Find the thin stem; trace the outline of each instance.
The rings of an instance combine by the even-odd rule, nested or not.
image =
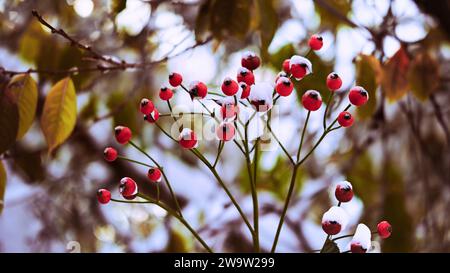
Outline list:
[[[134,142],[130,140],[129,142],[130,144],[131,145],[150,159],[160,170],[163,176],[170,193],[175,204],[177,210],[180,216],[183,217],[182,214],[181,208],[179,204],[178,200],[170,183],[168,178],[165,173],[165,172],[161,166],[157,161],[141,148],[134,143]]]
[[[296,157],[297,165],[300,159],[301,152],[303,144],[306,131],[306,130],[308,123],[310,117],[311,111],[308,111],[304,126],[302,132],[301,138],[297,153],[297,159]]]
[[[193,235],[208,252],[213,253],[212,249],[207,245],[207,244],[200,236],[190,225],[184,218],[184,217],[180,215],[175,211],[165,204],[151,198],[145,195],[138,193],[138,196],[158,206],[165,210],[171,215],[179,220]]]
[[[259,240],[259,211],[257,187],[257,170],[258,166],[259,142],[259,137],[256,141],[255,146],[254,158],[253,163],[254,163],[253,172],[253,180],[255,192],[255,196],[256,204],[254,204],[254,226],[256,241],[257,243],[255,247],[256,251],[258,252],[260,251]]]
[[[125,203],[138,204],[145,204],[152,203],[154,202],[148,201],[134,201],[126,200],[122,200],[111,198],[110,201],[121,203]]]
[[[148,164],[135,160],[122,156],[117,156],[117,159],[128,161],[133,163],[137,164],[151,168],[155,167]]]
[[[267,127],[273,136],[274,138],[277,142],[287,157],[292,164],[295,165],[295,163],[291,156],[287,150],[275,134],[272,129],[269,123],[267,123]]]
[[[330,106],[332,99],[334,95],[334,92],[330,92],[330,94],[326,103],[326,106],[323,119],[323,128],[325,131],[327,126],[326,123],[328,109]]]
[[[225,144],[225,142],[220,140],[219,142],[217,155],[213,165],[213,167],[216,167],[217,164],[220,156]]]

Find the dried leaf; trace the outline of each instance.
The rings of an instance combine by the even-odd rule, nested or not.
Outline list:
[[[382,66],[382,73],[381,84],[385,93],[387,98],[391,101],[395,101],[399,99],[406,94],[409,89],[408,72],[410,61],[405,49],[402,47]]]
[[[411,86],[411,90],[415,96],[419,99],[423,101],[427,99],[436,89],[439,85],[439,64],[431,55],[426,52],[419,52],[414,58],[411,63],[408,75],[409,81]]]

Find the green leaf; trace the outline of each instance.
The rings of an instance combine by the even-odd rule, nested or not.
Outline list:
[[[52,87],[47,96],[44,104],[43,113],[41,121],[41,127],[44,133],[49,149],[49,153],[67,139],[75,127],[77,110],[77,101],[75,89],[72,80],[68,77],[67,77],[57,83]]]
[[[357,108],[357,112],[360,119],[365,119],[370,118],[375,111],[377,103],[376,92],[379,85],[380,79],[381,67],[378,59],[371,55],[359,55],[356,60],[356,84],[363,87],[368,91],[370,100],[363,106]]]
[[[2,89],[4,90],[0,90],[0,129],[0,155],[7,150],[15,143],[16,139],[19,129],[19,110],[18,106],[16,102],[15,95],[7,88]]]
[[[408,75],[409,81],[411,86],[411,90],[415,96],[419,99],[423,101],[427,99],[437,88],[439,85],[439,64],[431,55],[426,52],[421,52],[416,54],[411,64]]]
[[[13,78],[10,82],[8,86],[9,91],[13,94],[18,105],[19,115],[19,127],[17,135],[17,139],[22,138],[31,126],[35,117],[36,110],[38,97],[37,85],[33,78],[28,74],[23,75],[18,75]]]
[[[382,66],[382,71],[381,84],[385,93],[387,98],[391,101],[395,101],[399,99],[404,96],[409,89],[408,74],[408,70],[410,63],[409,58],[403,46]]]
[[[320,252],[321,253],[340,253],[340,250],[336,243],[331,240],[327,239],[323,247]]]
[[[278,28],[279,22],[278,17],[273,0],[266,0],[262,1],[256,0],[254,2],[258,11],[259,17],[258,15],[259,21],[259,26],[261,41],[261,55],[263,59],[268,59],[268,48]]]
[[[2,163],[2,161],[0,161],[0,216],[2,212],[4,207],[4,197],[6,186],[6,177],[7,179],[6,171]]]

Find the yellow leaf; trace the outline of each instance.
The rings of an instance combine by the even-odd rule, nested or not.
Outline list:
[[[4,196],[6,185],[6,171],[1,161],[0,162],[0,214],[2,213],[4,205]]]
[[[411,86],[411,90],[416,97],[421,100],[426,100],[436,89],[439,85],[439,66],[437,61],[431,56],[426,52],[419,52],[414,58],[411,64],[408,75]]]
[[[404,48],[402,46],[383,66],[381,84],[385,93],[387,98],[391,101],[395,101],[399,99],[404,95],[405,95],[409,88],[408,75],[408,70],[410,62],[409,58]]]
[[[37,87],[36,83],[32,77],[28,74],[23,75],[18,75],[13,78],[9,83],[8,88],[15,98],[18,106],[19,114],[19,126],[17,134],[17,139],[22,138],[31,126],[35,116],[38,96]]]
[[[76,119],[77,106],[75,89],[72,80],[68,77],[58,82],[52,87],[47,96],[44,104],[43,113],[41,121],[41,127],[45,136],[49,149],[49,153],[67,139],[75,127]]]
[[[362,54],[357,57],[356,62],[356,84],[363,87],[368,91],[370,99],[366,105],[357,108],[359,118],[363,119],[371,117],[375,110],[377,102],[376,97],[376,91],[380,82],[381,66],[377,58],[371,55],[364,55]]]

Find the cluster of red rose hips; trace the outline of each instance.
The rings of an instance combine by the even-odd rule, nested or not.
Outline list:
[[[299,81],[312,72],[312,64],[307,58],[295,55],[283,62],[282,70],[275,79],[275,84],[269,83],[255,83],[254,71],[262,64],[260,59],[254,52],[245,52],[241,60],[241,65],[236,76],[236,80],[230,77],[226,77],[221,84],[223,95],[215,93],[221,99],[214,100],[220,107],[220,115],[222,119],[216,129],[216,135],[218,140],[225,142],[233,139],[238,128],[235,127],[241,107],[252,105],[257,112],[268,112],[276,101],[276,97],[286,97],[292,94],[294,87],[292,79]],[[196,81],[184,86],[182,75],[174,72],[169,75],[168,80],[171,87],[162,86],[159,91],[159,98],[167,103],[173,115],[170,103],[175,91],[173,88],[181,87],[191,98],[201,100],[208,96],[208,86],[202,82]],[[330,235],[338,234],[346,225],[346,214],[339,204],[324,214],[322,225],[325,232]],[[320,93],[315,90],[308,90],[302,95],[301,102],[304,108],[309,111],[316,111],[322,106],[322,99]],[[198,139],[194,131],[189,128],[180,128],[180,132],[177,140],[180,146],[185,149],[192,149],[197,147]],[[139,107],[146,121],[150,123],[156,123],[160,115],[154,103],[146,98],[142,98]],[[134,199],[138,194],[138,187],[135,181],[127,176],[120,180],[119,192],[126,199]],[[363,106],[368,100],[368,93],[363,87],[355,86],[349,92],[349,100],[352,105]],[[346,182],[338,184],[336,191],[336,197],[339,202],[348,202],[353,198],[353,192],[350,183]],[[115,137],[118,143],[125,144],[131,142],[132,132],[128,127],[118,125],[115,129]],[[359,225],[354,238],[364,237],[364,241],[352,242],[352,252],[364,252],[368,249],[364,235],[367,233],[365,228]],[[326,79],[326,85],[331,92],[330,97],[342,86],[342,81],[337,73],[331,72]],[[348,111],[342,111],[335,120],[343,127],[348,127],[353,124],[354,118]],[[162,171],[157,167],[150,167],[148,171],[148,177],[151,182],[157,183],[161,181]],[[309,41],[309,45],[312,50],[320,50],[323,45],[323,38],[318,35],[312,35]],[[98,201],[104,205],[111,200],[111,192],[105,189],[100,189],[97,193]],[[386,222],[381,222],[378,226],[378,233],[383,239],[390,236],[390,225]],[[104,150],[105,160],[112,162],[118,158],[118,153],[114,148],[109,147]]]
[[[322,228],[330,237],[339,233],[344,230],[348,222],[348,216],[345,210],[341,207],[341,203],[343,203],[351,201],[354,195],[351,183],[347,181],[342,181],[337,184],[335,190],[335,196],[338,202],[339,202],[337,206],[332,206],[328,211],[323,214],[322,221]],[[364,224],[360,223],[357,227],[350,244],[350,251],[353,253],[364,253],[371,248],[371,239],[372,233],[377,233],[383,239],[389,238],[393,230],[388,221],[382,221],[378,223],[376,232],[371,232],[369,228]]]

